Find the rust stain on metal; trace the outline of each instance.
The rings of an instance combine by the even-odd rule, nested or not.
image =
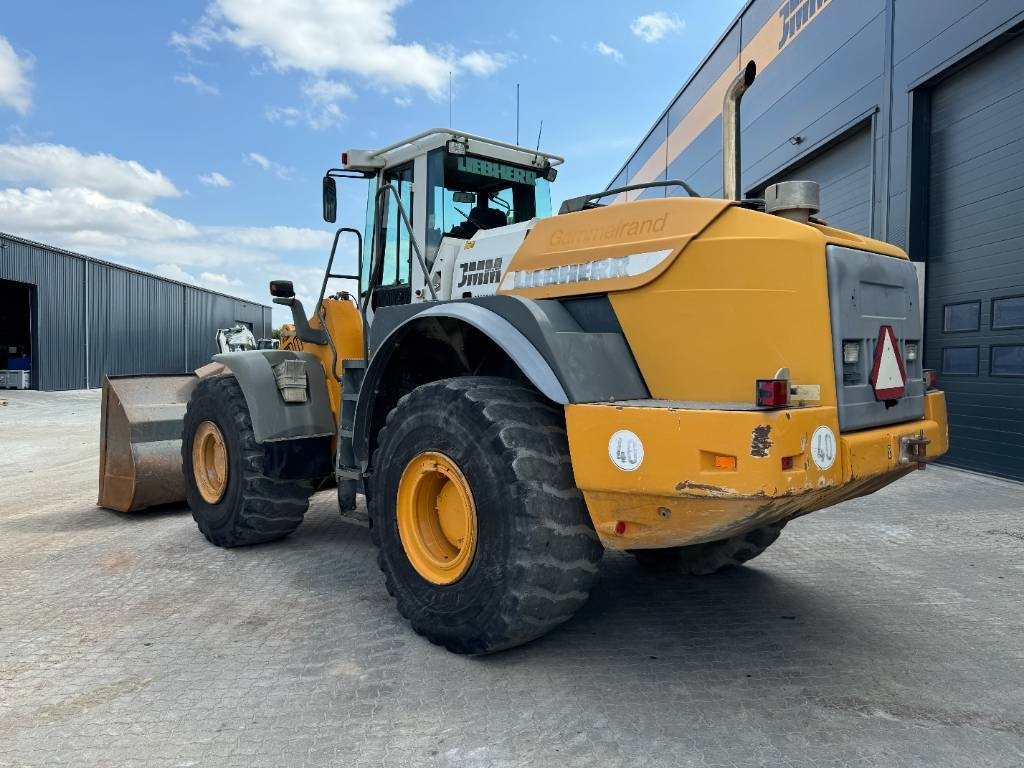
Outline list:
[[[735,491],[727,488],[708,484],[699,483],[688,480],[683,480],[675,486],[676,492],[685,493],[689,491],[703,491],[709,495],[735,495]]]
[[[752,433],[751,454],[752,457],[767,457],[772,443],[770,437],[771,425],[759,425],[753,429]]]

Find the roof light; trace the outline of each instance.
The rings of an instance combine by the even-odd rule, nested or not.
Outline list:
[[[788,406],[790,389],[788,379],[765,379],[756,381],[756,404],[760,407],[774,408]]]
[[[905,359],[908,361],[913,361],[917,360],[919,351],[918,342],[914,341],[910,341],[905,343]]]
[[[556,168],[552,167],[548,167],[543,175],[545,179],[549,182],[553,182],[556,180],[558,172]]]
[[[456,139],[453,139],[446,142],[446,150],[449,154],[463,156],[467,154],[468,150],[468,145],[465,143]]]

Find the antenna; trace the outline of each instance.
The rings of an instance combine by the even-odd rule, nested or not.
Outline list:
[[[453,72],[449,71],[449,120],[449,128],[453,127],[452,126],[452,73]]]
[[[541,119],[540,122],[537,139],[536,150],[540,151],[539,150],[543,128],[543,119]]]
[[[516,85],[516,138],[515,143],[518,147],[519,143],[520,121],[520,85],[518,82]]]

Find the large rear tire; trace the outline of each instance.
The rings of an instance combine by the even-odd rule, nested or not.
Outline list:
[[[688,546],[649,550],[630,550],[640,565],[654,569],[693,575],[710,575],[728,567],[739,566],[760,555],[777,540],[786,522],[781,522],[762,527],[740,535],[716,541]]]
[[[263,474],[264,454],[254,435],[248,406],[240,386],[234,376],[220,376],[199,380],[187,405],[183,428],[182,459],[187,500],[199,529],[213,544],[223,547],[234,547],[260,543],[282,538],[293,532],[302,522],[313,489],[311,482],[278,480]]]
[[[424,384],[402,398],[389,415],[374,455],[369,506],[371,533],[389,592],[416,632],[456,653],[482,654],[529,642],[571,618],[587,600],[603,551],[573,477],[562,411],[533,390],[503,378],[465,377]]]

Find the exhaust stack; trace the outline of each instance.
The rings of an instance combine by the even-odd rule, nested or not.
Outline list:
[[[740,103],[744,93],[754,81],[756,74],[756,63],[752,60],[746,64],[743,70],[732,82],[728,88],[724,100],[722,113],[723,125],[723,182],[724,198],[734,200],[740,200],[742,196],[741,185]]]

